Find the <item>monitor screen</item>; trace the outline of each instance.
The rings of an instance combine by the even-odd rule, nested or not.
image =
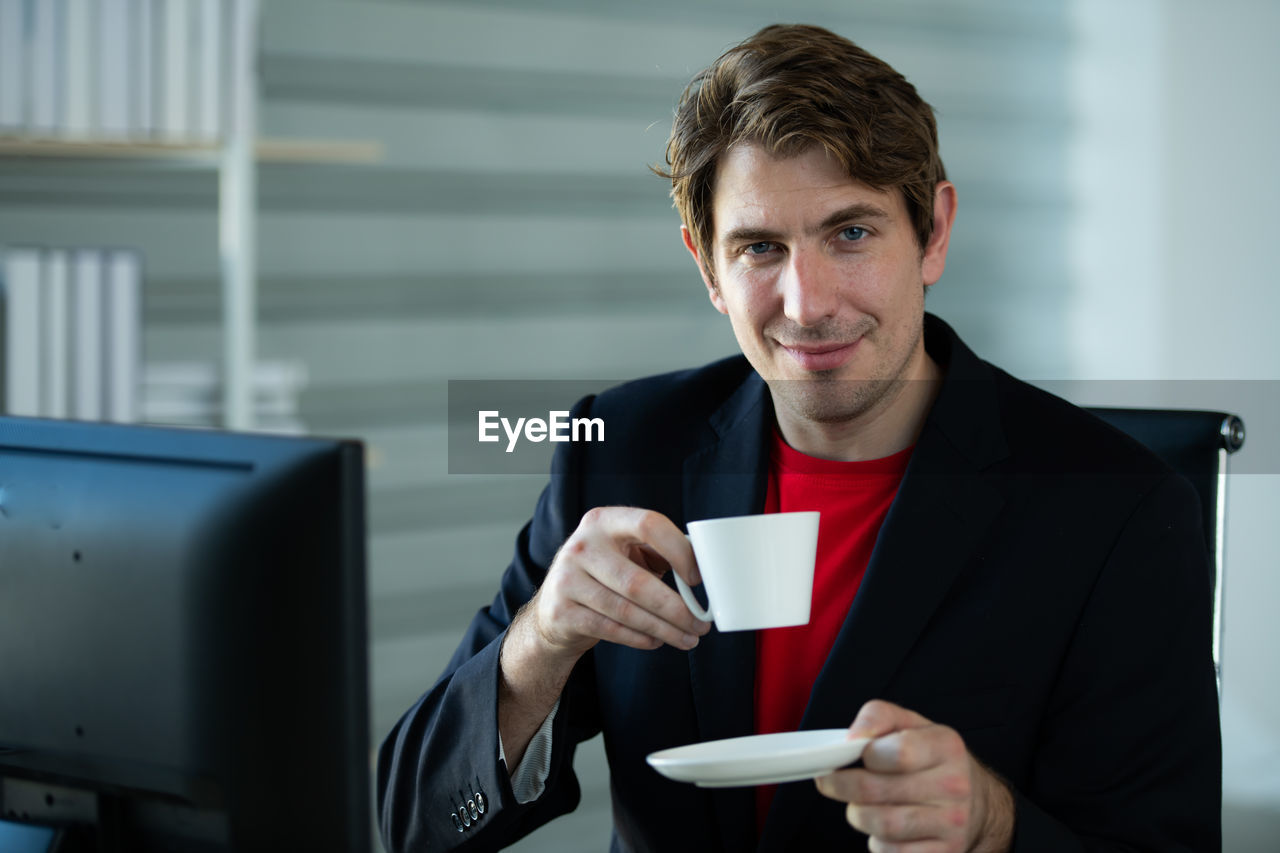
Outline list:
[[[94,850],[369,850],[371,842],[363,450],[359,442],[0,417],[0,821],[50,827]]]

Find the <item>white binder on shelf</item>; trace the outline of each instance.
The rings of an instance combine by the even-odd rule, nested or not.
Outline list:
[[[26,127],[28,120],[25,109],[27,89],[27,55],[26,24],[24,0],[0,0],[0,135],[15,135]]]
[[[142,355],[141,336],[141,263],[139,255],[135,250],[110,250],[105,253],[105,316],[107,320],[105,347],[105,419],[118,422],[133,422],[138,419],[139,409],[138,402]]]
[[[5,249],[2,256],[3,266],[5,401],[5,410],[8,414],[24,416],[40,415],[41,382],[40,307],[41,251],[32,248]]]
[[[68,289],[70,274],[70,256],[66,250],[56,249],[46,251],[43,261],[40,307],[41,379],[41,395],[40,416],[54,418],[66,418],[68,414],[69,343],[68,326]]]
[[[96,0],[99,7],[97,35],[98,133],[103,139],[124,140],[130,136],[133,124],[131,65],[137,50],[134,41],[131,0]]]
[[[61,0],[38,0],[27,7],[31,15],[28,25],[28,37],[30,130],[33,135],[46,138],[57,135],[62,114],[63,78],[63,58],[61,52],[64,47],[62,24],[64,7]]]
[[[133,110],[131,136],[142,141],[157,136],[157,104],[159,87],[157,77],[157,69],[161,66],[157,61],[158,42],[156,31],[156,12],[157,0],[131,0],[134,25],[134,61],[131,68],[130,88],[133,94],[132,103]]]
[[[92,0],[64,0],[64,23],[65,49],[63,53],[65,81],[65,93],[61,123],[64,135],[74,139],[91,138],[95,132],[96,70],[94,66],[96,33],[95,13],[98,4]]]
[[[103,253],[98,250],[79,250],[73,253],[70,298],[70,343],[71,347],[70,416],[79,420],[100,420],[103,415],[103,377],[105,369],[103,296],[104,292]]]
[[[192,55],[195,59],[197,70],[196,74],[194,124],[195,137],[202,142],[216,142],[222,136],[223,94],[222,80],[223,68],[223,0],[197,0],[196,13],[192,35]]]
[[[186,141],[192,137],[192,109],[193,70],[189,53],[192,24],[190,0],[165,0],[159,7],[160,26],[158,43],[161,47],[159,77],[161,85],[161,106],[158,125],[161,137],[167,141]]]

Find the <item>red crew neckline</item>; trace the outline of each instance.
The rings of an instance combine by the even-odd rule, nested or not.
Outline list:
[[[788,445],[775,426],[773,432],[772,457],[774,464],[789,473],[824,475],[840,474],[877,475],[902,475],[905,471],[915,448],[914,444],[894,454],[877,459],[850,461],[824,459],[806,454]]]

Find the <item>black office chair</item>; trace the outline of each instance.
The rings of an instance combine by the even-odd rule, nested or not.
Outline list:
[[[1222,612],[1224,577],[1225,478],[1229,455],[1242,448],[1245,437],[1244,423],[1237,415],[1208,411],[1107,408],[1088,408],[1091,412],[1144,444],[1190,481],[1199,495],[1205,539],[1210,550],[1213,599],[1213,656],[1220,696],[1222,681],[1221,646],[1223,633]]]

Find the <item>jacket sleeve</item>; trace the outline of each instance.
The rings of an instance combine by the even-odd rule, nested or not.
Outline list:
[[[533,518],[518,535],[512,563],[502,576],[501,587],[491,604],[477,612],[440,679],[403,716],[384,741],[378,755],[376,779],[377,807],[382,839],[389,853],[450,849],[491,850],[508,845],[553,818],[575,809],[581,793],[571,768],[575,745],[598,732],[591,652],[580,660],[566,687],[553,723],[551,766],[541,798],[519,805],[512,791],[509,774],[499,758],[497,708],[500,651],[507,627],[518,609],[533,596],[561,544],[577,524],[582,512],[572,443],[559,446],[550,481],[539,499]],[[590,405],[590,397],[575,406],[574,417],[584,416]]]
[[[1099,851],[1221,851],[1221,748],[1216,681],[1211,655],[1212,617],[1209,564],[1194,490],[1180,477],[1171,473],[1138,507],[1115,546],[1091,593],[1046,712],[1027,789],[1016,794],[1015,852],[1024,853]]]

